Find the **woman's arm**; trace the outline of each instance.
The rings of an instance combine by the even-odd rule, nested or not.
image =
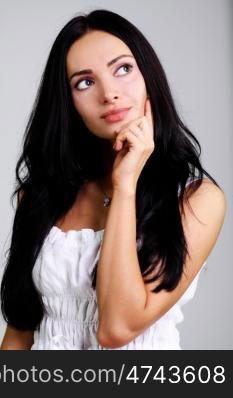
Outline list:
[[[146,302],[146,292],[139,265],[136,247],[136,220],[135,191],[130,191],[118,189],[114,189],[111,204],[106,223],[102,246],[98,263],[97,274],[96,287],[99,321],[97,333],[97,338],[100,344],[104,346],[114,346],[123,345],[123,341],[131,340],[130,326],[134,321],[135,317],[141,316],[143,310]]]
[[[11,326],[7,325],[6,331],[2,341],[2,343],[0,347],[0,350],[30,350],[34,342],[34,331],[28,330],[30,331],[23,331],[16,329]]]
[[[161,281],[157,281],[146,284],[141,274],[136,248],[136,229],[135,194],[124,191],[114,190],[111,205],[107,219],[97,272],[97,298],[99,317],[99,323],[97,333],[97,338],[100,344],[106,347],[119,347],[124,345],[135,338],[167,312],[179,299],[187,289],[195,277],[214,246],[221,229],[224,220],[226,208],[226,201],[223,192],[210,181],[204,181],[195,193],[188,199],[195,215],[190,211],[188,205],[184,204],[185,217],[182,215],[182,222],[190,256],[186,258],[185,271],[178,286],[170,293],[163,290],[158,293],[151,292]]]

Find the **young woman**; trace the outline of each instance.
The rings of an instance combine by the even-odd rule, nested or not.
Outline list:
[[[117,14],[106,10],[95,10],[88,14],[75,17],[61,30],[52,47],[25,134],[23,150],[16,167],[17,186],[12,196],[18,194],[18,204],[15,214],[9,255],[1,284],[1,309],[7,325],[1,349],[156,349],[181,349],[176,323],[183,321],[181,306],[194,295],[199,274],[216,242],[224,220],[226,205],[224,193],[213,178],[203,169],[200,159],[201,148],[198,141],[178,116],[164,71],[155,52],[143,34],[131,23]]]

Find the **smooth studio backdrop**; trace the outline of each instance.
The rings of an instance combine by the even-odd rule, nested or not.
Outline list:
[[[10,241],[14,211],[9,201],[15,184],[15,168],[22,142],[23,134],[45,64],[52,44],[61,28],[72,18],[81,12],[88,12],[96,8],[105,8],[116,12],[127,18],[137,26],[149,40],[157,53],[166,73],[178,111],[182,119],[199,140],[202,148],[201,159],[204,167],[217,181],[225,192],[228,204],[226,218],[217,243],[207,261],[207,267],[201,274],[194,299],[183,307],[184,322],[178,325],[181,335],[181,345],[183,349],[233,349],[233,319],[232,301],[233,270],[232,251],[233,219],[232,215],[233,183],[232,175],[233,165],[232,155],[233,97],[233,0],[159,0],[133,1],[117,0],[112,1],[42,0],[40,2],[25,0],[18,2],[11,0],[5,2],[1,1],[0,26],[0,87],[0,177],[1,181],[0,212],[0,280],[5,264],[5,260]],[[0,313],[0,342],[2,339],[6,325]]]

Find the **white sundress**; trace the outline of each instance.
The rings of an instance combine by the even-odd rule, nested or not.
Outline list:
[[[53,226],[44,241],[40,252],[35,263],[32,273],[33,280],[40,293],[48,313],[43,316],[39,329],[34,331],[34,342],[30,350],[103,350],[110,349],[100,345],[96,338],[96,334],[98,323],[98,311],[96,297],[96,292],[91,285],[91,273],[96,262],[99,257],[104,230],[95,231],[92,229],[86,228],[64,232],[57,226]],[[197,275],[181,298],[164,315],[141,334],[127,344],[118,348],[110,348],[117,350],[181,350],[179,332],[176,325],[184,320],[181,307],[194,297],[199,277],[206,263],[206,260]]]

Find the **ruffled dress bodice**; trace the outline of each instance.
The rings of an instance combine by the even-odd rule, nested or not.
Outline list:
[[[30,350],[99,350],[108,349],[99,345],[96,337],[98,322],[98,311],[95,291],[91,285],[91,274],[95,264],[99,257],[104,230],[95,231],[87,228],[64,232],[54,225],[44,241],[44,242],[33,269],[33,280],[40,293],[47,312],[42,319],[39,329],[34,332],[34,343]],[[168,312],[141,334],[128,344],[116,349],[143,350],[181,349],[179,332],[175,326],[183,320],[182,306],[194,297],[199,276],[204,264],[187,290],[179,300]]]

